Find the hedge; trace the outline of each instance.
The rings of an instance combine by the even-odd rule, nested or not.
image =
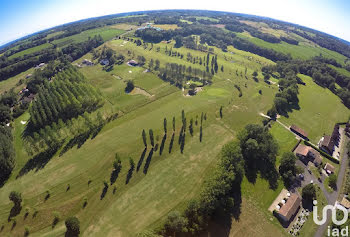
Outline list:
[[[317,147],[313,145],[309,142],[304,140],[304,144],[308,146],[310,146],[319,152],[320,152],[321,155],[327,158],[335,163],[339,164],[339,160],[338,160],[330,155],[323,151]]]

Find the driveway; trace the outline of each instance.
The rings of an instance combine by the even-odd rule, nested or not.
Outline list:
[[[347,139],[346,138],[343,144],[345,146],[343,152],[344,150],[340,165],[340,169],[338,174],[337,185],[337,190],[327,196],[326,197],[328,201],[328,204],[334,205],[339,195],[339,191],[341,190],[344,178],[346,172],[346,168],[348,165],[348,157],[347,153],[346,142],[349,140]],[[323,225],[319,226],[315,234],[315,237],[320,237],[324,236],[324,234],[331,219],[331,212],[327,212],[327,222]]]

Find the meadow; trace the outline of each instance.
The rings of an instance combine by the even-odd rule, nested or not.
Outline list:
[[[37,52],[41,50],[53,47],[53,45],[49,43],[45,43],[34,47],[23,50],[12,55],[7,58],[11,59],[22,56],[33,53]]]
[[[299,74],[299,76],[306,84],[305,86],[299,85],[299,103],[300,109],[289,113],[289,117],[281,117],[279,120],[288,126],[294,124],[305,130],[308,134],[309,139],[315,144],[317,144],[321,137],[325,134],[331,134],[333,130],[335,123],[347,121],[349,117],[349,110],[342,104],[341,100],[328,89],[320,87],[313,81],[311,77]]]
[[[52,45],[53,43],[59,47],[63,47],[69,44],[73,43],[77,43],[85,41],[90,37],[92,37],[96,35],[101,35],[101,36],[105,42],[106,41],[112,39],[112,38],[125,32],[124,30],[112,28],[110,27],[100,27],[102,28],[98,28],[84,31],[78,34],[73,35],[68,37],[66,37],[52,41]]]
[[[219,67],[223,66],[224,70],[214,75],[212,84],[206,86],[196,96],[185,96],[182,90],[167,82],[162,81],[154,71],[145,71],[150,60],[160,60],[161,67],[168,63],[176,63],[189,67],[203,69],[204,65],[194,64],[186,60],[187,52],[196,57],[206,57],[207,53],[184,48],[174,48],[174,42],[153,44],[147,47],[137,46],[129,41],[120,39],[108,41],[96,50],[100,50],[105,45],[124,55],[126,59],[122,65],[114,65],[112,69],[107,71],[89,53],[72,63],[80,63],[83,58],[93,59],[95,65],[80,68],[86,79],[102,93],[105,103],[99,110],[103,115],[118,112],[118,118],[106,124],[96,137],[88,140],[80,147],[74,147],[59,157],[60,149],[43,168],[33,169],[23,176],[16,178],[22,168],[30,158],[24,149],[22,136],[25,126],[21,121],[28,121],[30,115],[26,113],[14,121],[14,145],[16,149],[17,164],[11,177],[0,193],[0,225],[3,233],[17,236],[23,234],[24,226],[30,226],[31,236],[62,236],[65,231],[64,220],[69,216],[76,215],[81,223],[81,231],[84,236],[134,236],[143,230],[157,228],[163,224],[169,212],[176,209],[183,210],[188,201],[198,196],[205,181],[210,176],[217,163],[221,147],[226,143],[236,138],[237,133],[250,123],[261,123],[263,119],[259,114],[271,108],[278,85],[264,83],[261,68],[265,65],[273,65],[273,62],[257,55],[228,47],[228,52],[224,52],[217,48],[213,48],[218,57]],[[312,141],[316,142],[324,132],[329,133],[336,122],[345,120],[348,116],[348,111],[337,97],[328,90],[318,86],[307,76],[299,75],[307,86],[299,86],[300,110],[296,110],[279,119],[288,125],[295,124],[307,130]],[[245,177],[241,185],[242,196],[240,220],[233,220],[228,235],[251,236],[263,233],[267,236],[286,236],[287,234],[276,218],[267,210],[283,187],[282,181],[278,180],[278,187],[274,190],[270,189],[267,181],[259,177],[253,185]],[[185,113],[187,120],[199,118],[203,112],[207,118],[203,123],[203,141],[199,140],[199,125],[195,125],[193,136],[186,132],[185,152],[181,153],[178,141],[182,109]],[[58,40],[54,43],[63,46],[70,42],[80,42],[96,34],[100,34],[106,41],[126,31],[113,28],[104,27]],[[293,135],[279,124],[274,122],[270,131],[279,144],[280,148],[277,159],[277,166],[282,153],[291,150],[297,141]],[[28,208],[29,214],[26,218],[23,210],[17,217],[15,227],[8,219],[12,204],[7,197],[12,190],[20,191],[23,196],[23,209]],[[152,129],[159,144],[165,139],[163,152],[144,148],[141,136],[142,129]],[[110,182],[116,152],[121,157],[122,169],[115,183]],[[0,89],[13,87],[29,71],[0,83]],[[147,64],[143,67],[130,67],[125,62],[132,59],[137,60],[138,56],[144,56]],[[127,80],[133,80],[136,87],[147,93],[124,93]],[[126,178],[129,168],[129,157],[137,164],[130,180],[126,185]],[[183,59],[169,56],[165,51],[171,49],[184,55]],[[171,123],[173,116],[176,121],[173,146],[170,145],[173,134]],[[57,225],[52,225],[55,212],[59,212],[61,218]],[[163,129],[163,118],[167,118],[168,132],[165,137]],[[309,224],[304,233],[314,232],[314,227]],[[103,181],[109,184],[107,191],[103,194]],[[258,72],[257,82],[251,77],[254,71]],[[298,49],[295,55],[304,55],[303,49]],[[220,119],[219,110],[223,105],[223,115]],[[51,197],[45,199],[48,189]],[[237,87],[243,92],[240,97]],[[84,198],[88,203],[84,208]]]

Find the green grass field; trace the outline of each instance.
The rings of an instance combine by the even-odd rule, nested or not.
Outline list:
[[[77,43],[85,41],[89,38],[87,37],[92,37],[96,35],[101,35],[102,39],[106,41],[112,39],[112,38],[125,32],[124,30],[117,29],[109,27],[100,27],[102,28],[98,28],[84,31],[78,34],[63,38],[52,41],[52,45],[53,43],[59,47],[63,47],[71,43]]]
[[[214,47],[214,51],[218,56],[218,64],[224,66],[224,72],[219,71],[213,78],[213,84],[206,87],[195,96],[184,96],[182,90],[163,81],[153,72],[145,72],[146,67],[131,67],[126,64],[116,65],[107,73],[95,59],[95,65],[79,69],[91,84],[98,88],[104,97],[105,105],[98,110],[104,114],[119,112],[119,117],[106,125],[94,139],[88,139],[80,148],[74,147],[59,157],[57,153],[42,169],[33,170],[21,177],[15,178],[20,170],[30,158],[24,150],[21,137],[25,126],[20,122],[29,120],[29,114],[25,113],[14,121],[14,141],[17,163],[12,176],[0,192],[0,225],[4,226],[3,233],[13,236],[23,236],[24,226],[30,226],[31,236],[63,236],[65,231],[64,220],[69,216],[75,215],[80,219],[82,236],[134,236],[141,231],[158,227],[163,223],[168,213],[173,210],[183,210],[188,201],[199,194],[205,180],[212,172],[217,162],[221,147],[230,140],[235,139],[237,133],[248,123],[260,123],[264,119],[258,114],[271,108],[275,93],[279,92],[277,85],[264,83],[261,72],[258,76],[258,82],[254,81],[251,75],[255,70],[260,72],[263,65],[273,65],[272,61],[250,53],[238,50],[231,46],[226,53]],[[301,76],[307,86],[300,86],[300,109],[289,114],[289,118],[280,118],[287,125],[294,123],[308,131],[312,141],[316,141],[325,132],[330,133],[335,123],[348,117],[348,110],[341,104],[340,99],[329,91],[318,86],[309,77]],[[258,178],[255,184],[250,183],[244,178],[242,185],[242,200],[240,220],[233,220],[229,236],[254,236],[266,232],[265,236],[285,236],[288,234],[268,210],[268,208],[284,186],[280,180],[276,190],[271,190],[266,180]],[[193,64],[186,61],[186,56],[189,51],[193,56],[205,57],[206,53],[184,48],[172,49],[185,55],[183,59],[168,56],[164,49],[174,47],[174,42],[169,44],[159,43],[145,49],[125,40],[111,40],[104,44],[127,57],[126,61],[143,55],[146,59],[146,66],[151,59],[160,59],[161,67],[168,63],[176,63],[201,69],[205,69],[204,65]],[[155,136],[161,141],[163,137],[163,118],[168,120],[168,131],[162,156],[158,150],[150,156],[150,147],[146,151],[139,171],[135,170],[129,183],[125,184],[130,157],[138,164],[144,149],[141,136],[142,130],[153,129]],[[181,154],[177,140],[180,133],[181,110],[185,111],[187,120],[201,116],[202,111],[208,115],[203,126],[203,141],[199,142],[199,125],[194,126],[194,136],[186,134],[185,153]],[[277,162],[285,151],[290,151],[297,141],[294,136],[279,124],[274,123],[270,131],[279,143],[280,148]],[[63,45],[67,42],[80,42],[96,34],[100,34],[107,40],[125,31],[105,27],[89,31],[59,40],[55,43]],[[12,205],[7,196],[12,190],[20,191],[23,196],[23,210],[16,218],[17,224],[11,231],[12,223],[7,221]],[[116,151],[121,156],[122,170],[116,182],[109,187],[105,197],[101,199],[104,180],[109,180],[113,168],[112,165]],[[0,83],[0,89],[12,87],[30,71]],[[176,119],[176,128],[174,145],[170,154],[171,122],[174,115]],[[127,80],[133,80],[138,89],[126,94],[125,88]],[[53,214],[56,210],[61,214],[61,221],[52,228]],[[74,64],[85,58],[92,58],[92,54],[87,54],[72,63]],[[306,227],[305,233],[313,233],[315,226]],[[27,206],[30,211],[29,217],[24,218],[24,210]],[[45,191],[50,189],[51,197],[45,201]],[[87,207],[82,208],[84,196],[88,201]],[[223,105],[223,119],[219,115],[219,109]],[[241,98],[235,85],[241,87]],[[147,159],[150,164],[148,169],[144,169]],[[33,217],[34,210],[38,211],[37,217]],[[247,66],[247,79],[243,74]],[[66,191],[68,183],[71,189]]]
[[[25,80],[29,80],[27,79],[25,79],[28,74],[32,74],[34,72],[34,68],[31,68],[26,71],[19,74],[6,80],[0,81],[0,94],[5,93],[3,92],[8,91],[13,88],[15,92],[17,92],[24,87],[25,87],[25,84],[21,84],[19,83],[21,79],[25,82]]]
[[[10,59],[26,55],[27,54],[35,53],[35,52],[45,49],[53,47],[50,43],[45,43],[40,45],[21,51],[16,53],[8,57]]]
[[[299,101],[300,110],[295,110],[291,113],[289,113],[289,118],[281,117],[280,121],[284,123],[288,126],[294,124],[305,130],[308,134],[310,141],[316,144],[323,135],[324,134],[330,134],[333,130],[335,123],[347,121],[349,114],[349,110],[342,104],[341,100],[328,89],[318,86],[310,77],[303,75],[299,75],[302,80],[306,83],[306,86],[299,86]]]
[[[278,165],[280,164],[280,160],[284,152],[291,152],[292,150],[298,142],[298,141],[294,135],[289,131],[286,130],[283,126],[276,122],[274,122],[270,130],[270,132],[274,137],[278,143],[279,147],[279,150],[276,164]]]
[[[290,54],[294,58],[304,59],[309,59],[315,56],[319,56],[321,53],[325,57],[333,58],[337,60],[338,63],[344,64],[346,57],[336,52],[314,45],[309,44],[311,43],[300,42],[299,45],[292,45],[287,43],[283,41],[280,43],[271,43],[267,42],[255,37],[250,36],[245,33],[235,33],[240,37],[246,39],[259,46],[272,49],[285,54]]]

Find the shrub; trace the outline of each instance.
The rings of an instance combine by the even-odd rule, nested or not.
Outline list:
[[[316,198],[316,190],[314,185],[313,184],[309,184],[304,187],[303,186],[302,193],[302,198],[306,200],[307,201],[311,201]]]
[[[74,217],[74,216],[66,219],[65,223],[66,229],[67,227],[66,235],[69,236],[79,236],[80,232],[80,222],[77,217]]]
[[[29,236],[30,232],[30,230],[28,226],[25,226],[24,229],[24,236]]]
[[[60,220],[60,213],[56,211],[54,213],[53,211],[53,216],[54,216],[52,224],[52,228],[53,228],[57,225]]]

